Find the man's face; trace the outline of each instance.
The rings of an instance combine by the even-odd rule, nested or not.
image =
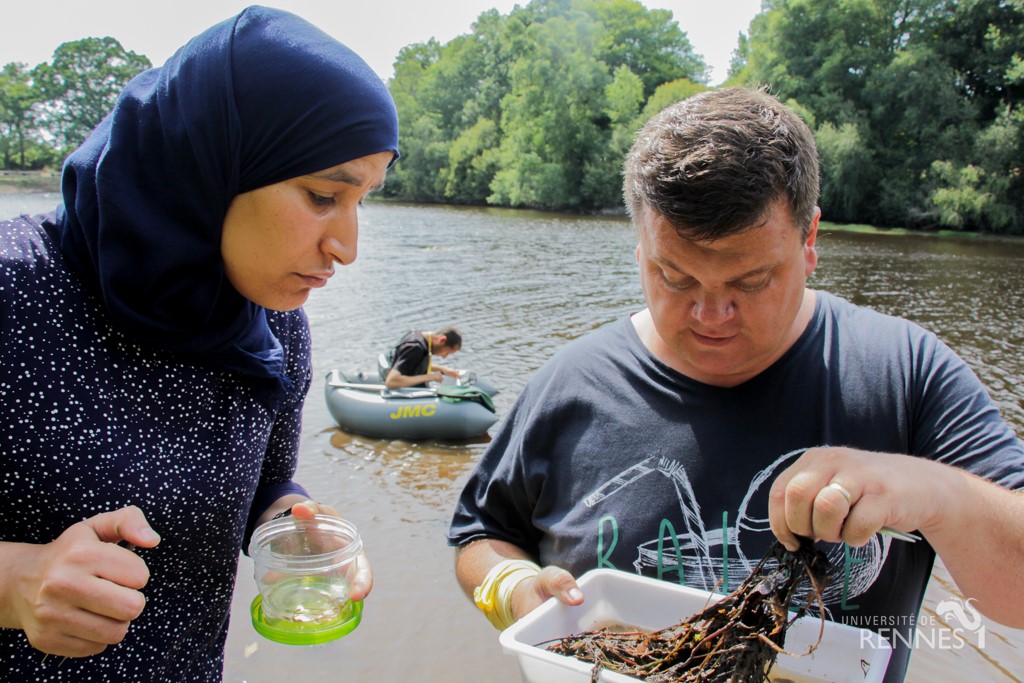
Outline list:
[[[654,329],[640,332],[644,342],[659,359],[693,379],[716,386],[734,386],[756,376],[780,357],[801,335],[813,307],[813,297],[805,297],[805,281],[817,264],[815,245],[819,211],[804,241],[787,207],[780,203],[771,212],[765,222],[741,233],[711,242],[695,243],[682,239],[662,216],[646,206],[635,219],[639,238],[636,253],[640,268],[641,281]]]
[[[446,358],[457,352],[461,347],[454,348],[446,346],[443,346],[435,351],[435,355],[436,355],[442,358]]]

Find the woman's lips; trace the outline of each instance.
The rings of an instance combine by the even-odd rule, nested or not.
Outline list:
[[[322,273],[318,274],[299,274],[299,278],[308,286],[312,288],[321,288],[325,286],[333,273]]]

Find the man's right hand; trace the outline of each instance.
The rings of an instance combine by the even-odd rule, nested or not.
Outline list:
[[[149,569],[141,558],[121,543],[150,548],[159,544],[160,538],[150,526],[140,508],[129,506],[112,512],[102,513],[71,526],[55,540],[46,544],[0,543],[0,627],[23,629],[31,645],[42,652],[69,657],[82,657],[96,654],[123,639],[132,621],[140,615],[147,601],[140,591],[149,580]]]

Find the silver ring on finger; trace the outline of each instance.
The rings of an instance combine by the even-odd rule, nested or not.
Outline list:
[[[828,484],[827,488],[833,489],[839,492],[847,501],[848,505],[852,505],[852,493],[846,488],[841,484],[835,481],[833,481]]]

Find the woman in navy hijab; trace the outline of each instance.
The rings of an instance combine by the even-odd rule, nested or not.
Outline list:
[[[309,326],[301,307],[311,291],[356,258],[357,206],[399,155],[395,106],[384,84],[356,54],[294,14],[253,6],[191,40],[162,67],[142,73],[126,86],[115,108],[65,164],[62,181],[64,205],[54,214],[0,222],[0,655],[4,680],[91,681],[219,681],[238,556],[256,525],[280,514],[338,513],[314,501],[294,482],[301,411],[311,376]],[[373,579],[366,563],[351,592],[356,601],[368,593]]]

